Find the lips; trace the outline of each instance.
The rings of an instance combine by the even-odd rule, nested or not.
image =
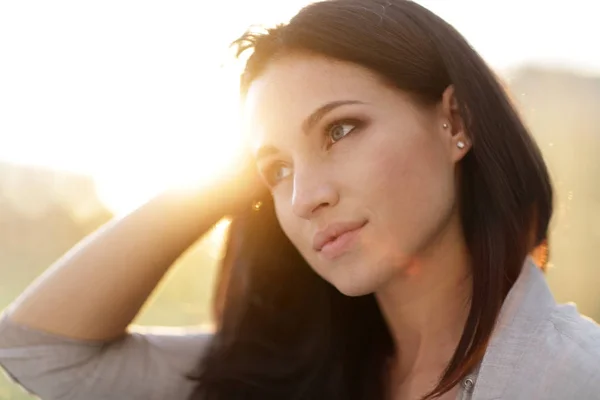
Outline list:
[[[313,247],[315,251],[320,252],[326,247],[334,243],[337,239],[360,229],[365,225],[367,221],[357,221],[355,222],[335,223],[328,226],[323,230],[316,233],[313,240]]]

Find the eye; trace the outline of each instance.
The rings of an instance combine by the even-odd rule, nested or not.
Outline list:
[[[285,163],[281,162],[275,162],[270,165],[262,170],[261,174],[266,182],[270,187],[274,187],[283,180],[290,176],[292,173],[292,168]]]
[[[330,143],[328,144],[334,144],[349,134],[357,128],[358,124],[356,122],[348,121],[343,122],[337,122],[330,125],[327,129],[326,133]]]

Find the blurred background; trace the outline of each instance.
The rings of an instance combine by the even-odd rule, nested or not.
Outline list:
[[[18,2],[0,1],[0,310],[7,306],[38,275],[81,238],[112,217],[122,215],[168,185],[206,179],[227,163],[240,139],[237,87],[240,64],[233,61],[227,45],[250,25],[283,22],[308,1],[291,0],[283,1],[266,0],[217,2],[106,0],[101,2],[24,0]],[[417,1],[455,25],[501,76],[538,142],[549,165],[556,189],[556,208],[551,237],[551,263],[547,275],[554,294],[560,302],[575,302],[582,313],[600,321],[600,266],[597,259],[600,235],[600,54],[597,50],[600,27],[594,19],[594,1],[571,0],[569,4],[519,0],[490,1],[460,0]],[[214,274],[219,260],[224,229],[222,225],[201,240],[180,259],[148,303],[136,322],[143,325],[183,326],[210,322],[209,304]],[[0,399],[32,399],[0,375]]]

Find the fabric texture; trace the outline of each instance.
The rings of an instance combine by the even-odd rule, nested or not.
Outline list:
[[[73,340],[19,326],[6,315],[0,320],[0,364],[16,383],[45,400],[187,400],[195,383],[185,378],[198,363],[211,338],[211,333],[184,331],[178,333],[159,332],[160,328],[150,329],[145,332],[131,332],[118,340],[110,342],[90,342]],[[530,400],[535,399],[554,400],[573,399],[600,400],[600,327],[592,321],[580,315],[574,305],[557,305],[542,273],[529,258],[518,280],[505,301],[495,330],[483,360],[475,372],[462,382],[458,400]]]

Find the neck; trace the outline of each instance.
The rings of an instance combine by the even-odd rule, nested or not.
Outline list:
[[[424,253],[411,261],[403,271],[376,294],[377,299],[392,336],[397,351],[394,366],[394,380],[403,381],[413,378],[429,380],[435,384],[446,367],[452,356],[461,337],[469,310],[471,290],[471,281],[469,257],[459,224],[451,224]]]

